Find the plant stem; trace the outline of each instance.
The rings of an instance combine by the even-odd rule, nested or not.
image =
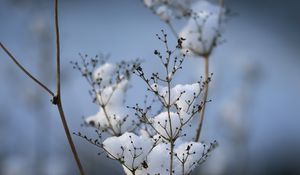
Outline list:
[[[174,146],[174,138],[173,134],[172,123],[170,107],[171,109],[171,80],[168,75],[169,75],[169,69],[170,57],[170,53],[169,56],[167,58],[167,62],[165,66],[167,79],[168,93],[168,101],[167,108],[168,116],[170,131],[169,137],[170,143],[171,144],[170,147],[170,175],[174,174],[173,173],[173,164]],[[168,47],[167,43],[166,46],[167,50],[169,50]]]
[[[112,131],[115,136],[120,136],[121,134],[121,128],[120,130],[120,134],[117,133],[114,129],[111,123],[111,121],[106,109],[105,105],[101,105],[101,107],[103,111],[108,122],[108,124]]]
[[[185,165],[184,167],[185,163],[182,163],[182,175],[184,175],[185,169]]]
[[[71,136],[67,122],[65,116],[63,109],[61,98],[61,80],[60,61],[60,38],[59,33],[58,14],[58,0],[54,0],[55,24],[56,44],[56,67],[57,65],[56,74],[56,81],[57,93],[55,97],[53,99],[53,104],[55,104],[57,106],[61,119],[64,129],[66,135],[68,140],[69,145],[71,149],[75,160],[81,175],[84,175],[83,167],[82,166],[77,152],[73,141]]]
[[[81,163],[77,152],[73,141],[69,130],[67,122],[65,118],[65,114],[64,113],[62,104],[60,96],[57,101],[57,105],[56,105],[59,112],[60,116],[64,129],[65,133],[67,137],[68,141],[70,147],[75,160],[81,175],[83,175],[85,174]]]
[[[170,151],[171,155],[170,153],[170,175],[174,174],[173,173],[173,163],[174,149],[174,142],[172,141],[169,143],[171,144],[170,147],[171,150]]]
[[[1,47],[4,51],[9,57],[17,66],[18,67],[31,79],[36,83],[48,93],[53,97],[54,97],[54,92],[53,92],[45,85],[39,80],[35,77],[21,65],[18,61],[10,52],[0,41],[0,45]]]
[[[56,81],[57,95],[59,98],[61,91],[61,81],[60,64],[60,36],[59,32],[58,15],[58,0],[54,0],[55,2],[54,15],[55,13],[55,26],[56,42],[56,68],[57,66],[56,73]]]
[[[173,163],[174,147],[174,142],[172,124],[170,112],[170,106],[171,94],[170,90],[171,90],[170,86],[170,82],[168,79],[168,95],[169,93],[168,101],[168,105],[167,109],[168,113],[169,124],[170,130],[170,145],[171,143],[170,148],[170,175],[172,175]]]
[[[205,70],[204,76],[204,80],[206,81],[204,89],[203,106],[200,112],[199,113],[199,119],[198,126],[196,132],[195,142],[198,142],[200,138],[201,131],[203,123],[204,116],[206,103],[208,94],[208,86],[209,70],[209,56],[207,55],[205,56],[204,57],[204,72]]]

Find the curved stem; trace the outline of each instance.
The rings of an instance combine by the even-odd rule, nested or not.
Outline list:
[[[68,126],[63,109],[62,103],[61,101],[61,97],[59,96],[60,97],[56,96],[58,97],[57,101],[57,105],[56,105],[58,109],[60,116],[64,129],[65,133],[67,137],[68,141],[70,147],[75,160],[81,175],[83,175],[85,174],[81,163],[77,152],[73,141],[69,130]]]
[[[55,0],[54,6],[55,5],[54,11],[55,13],[55,24],[56,44],[56,64],[57,68],[56,73],[56,78],[57,92],[56,96],[54,96],[53,100],[53,104],[55,104],[57,106],[60,116],[64,129],[66,135],[68,140],[69,145],[73,154],[74,158],[76,162],[81,175],[84,175],[83,167],[82,166],[77,152],[73,141],[71,136],[67,122],[65,116],[63,109],[61,98],[61,80],[60,61],[60,38],[59,33],[58,14],[58,0]]]
[[[200,112],[199,113],[199,119],[198,126],[196,132],[195,142],[198,142],[200,138],[201,131],[203,123],[204,116],[206,103],[208,94],[208,86],[209,70],[209,56],[205,56],[204,59],[204,72],[205,70],[204,78],[206,82],[205,84],[204,91],[204,95],[203,99],[204,101],[203,106]]]
[[[45,85],[39,80],[33,76],[30,72],[25,69],[18,61],[10,52],[0,41],[0,45],[1,47],[4,51],[9,57],[17,66],[18,67],[31,79],[41,87],[48,93],[53,97],[54,97],[54,93]]]

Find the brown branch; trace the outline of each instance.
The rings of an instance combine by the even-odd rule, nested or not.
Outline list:
[[[67,122],[65,118],[65,116],[62,105],[61,98],[59,97],[57,102],[59,102],[56,105],[58,109],[61,119],[65,132],[66,135],[68,140],[69,145],[71,148],[71,150],[77,165],[81,175],[83,175],[85,174],[81,163],[77,152],[73,141],[69,130]]]
[[[75,160],[81,175],[83,175],[85,174],[81,163],[77,152],[73,141],[71,136],[67,122],[65,116],[63,109],[61,98],[61,80],[60,61],[60,40],[59,33],[58,14],[58,0],[54,0],[55,2],[54,1],[55,24],[56,44],[56,67],[57,65],[56,76],[57,93],[56,95],[53,99],[53,104],[55,104],[57,106],[61,119],[64,129],[66,135],[68,140],[69,146],[70,146]]]
[[[61,85],[60,84],[61,80],[60,82],[61,77],[60,70],[60,37],[59,32],[58,15],[58,0],[54,0],[55,2],[54,15],[55,13],[55,26],[56,42],[56,67],[57,65],[56,74],[56,82],[57,92],[57,96],[60,96],[61,90],[60,91],[61,87],[60,89]]]
[[[53,97],[54,97],[54,93],[45,85],[39,80],[35,77],[21,65],[18,61],[5,46],[0,42],[0,45],[1,47],[4,51],[9,57],[16,65],[18,67],[31,79],[36,83],[48,93]]]

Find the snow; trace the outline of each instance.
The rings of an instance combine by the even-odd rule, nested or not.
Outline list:
[[[177,17],[179,17],[180,18],[185,16],[190,10],[189,11],[190,8],[191,0],[144,0],[144,2],[145,6],[152,10],[153,10],[154,13],[160,17],[163,21],[168,22],[173,19]]]
[[[132,133],[126,132],[124,134],[119,137],[115,137],[117,136],[107,138],[103,143],[104,148],[109,154],[111,158],[116,159],[120,159],[124,164],[125,165],[132,170],[141,167],[142,162],[146,160],[146,157],[150,151],[151,148],[153,143],[152,143],[151,139],[138,136]]]
[[[114,84],[109,83],[109,82],[115,74],[117,66],[113,64],[109,63],[105,63],[93,72],[93,79],[102,79],[101,87],[97,91],[97,99],[99,106],[100,104],[99,110],[96,114],[88,117],[85,122],[93,126],[98,127],[102,130],[108,130],[111,134],[115,135],[117,134],[121,134],[127,131],[130,131],[134,129],[138,121],[124,105],[126,95],[126,91],[129,85],[129,80],[124,79],[119,82],[115,82]]]
[[[129,81],[125,79],[120,82],[121,83],[110,85],[104,88],[98,90],[97,97],[101,105],[102,104],[106,104],[107,102],[107,106],[112,107],[121,106],[125,103],[124,102],[126,96],[125,94],[129,84]]]
[[[153,125],[156,131],[162,136],[166,138],[172,138],[180,132],[181,124],[180,117],[177,113],[171,112],[170,113],[170,119],[168,112],[163,112],[153,118]],[[171,122],[171,127],[170,124],[170,120]]]
[[[157,115],[149,119],[152,133],[150,134],[141,126],[139,130],[139,136],[133,133],[138,122],[127,108],[124,108],[125,97],[129,82],[126,78],[118,82],[110,81],[115,74],[117,68],[114,64],[106,63],[97,69],[93,74],[94,80],[101,80],[104,85],[97,89],[97,99],[100,106],[98,113],[86,119],[86,123],[93,123],[101,129],[107,129],[112,136],[107,138],[103,143],[103,147],[110,157],[120,161],[126,174],[131,174],[134,170],[136,175],[149,174],[170,174],[170,140],[174,140],[173,160],[173,168],[174,174],[188,174],[198,165],[198,161],[202,158],[204,150],[203,144],[194,142],[190,139],[182,138],[182,132],[188,132],[191,130],[188,126],[192,115],[192,110],[195,103],[199,103],[199,98],[201,98],[201,83],[187,84],[178,84],[170,88],[157,84],[152,84],[151,88],[158,93],[162,102],[165,107],[170,105],[169,111],[165,110]],[[186,39],[183,43],[183,49],[187,49],[196,54],[204,54],[208,52],[212,45],[216,37],[219,23],[219,7],[213,5],[205,1],[197,2],[193,7],[194,16],[192,16],[187,25],[179,35]],[[144,0],[145,5],[153,10],[163,21],[168,22],[179,14],[183,14],[189,4],[182,1]],[[167,75],[171,79],[172,75]],[[196,16],[198,18],[191,18]]]
[[[202,143],[190,142],[180,142],[175,144],[174,154],[173,161],[173,165],[174,174],[177,175],[181,175],[182,173],[183,168],[182,163],[177,159],[184,160],[184,174],[188,174],[190,172],[198,165],[197,162],[202,158],[202,154],[204,150],[204,147]],[[136,171],[136,174],[139,175],[149,174],[153,175],[155,174],[166,175],[170,174],[168,170],[170,169],[170,153],[169,155],[170,149],[170,144],[164,143],[160,143],[152,149],[152,150],[147,157],[147,168],[143,168]]]
[[[110,108],[106,111],[108,115],[106,116],[106,115],[102,109],[99,110],[96,114],[89,117],[85,120],[88,124],[96,126],[94,127],[99,127],[99,129],[104,130],[110,128],[109,123],[109,122],[106,117],[108,116],[109,121],[110,119],[110,124],[111,124],[114,131],[119,134],[124,132],[133,130],[136,126],[137,122],[138,122],[136,118],[133,117],[133,115],[130,115],[130,111],[126,108],[125,107],[121,108],[116,107],[114,108]],[[110,133],[113,134],[115,133]]]
[[[176,167],[175,165],[175,170],[176,174],[183,174],[180,172],[184,171],[184,174],[187,174],[193,170],[198,165],[198,161],[202,158],[202,154],[204,151],[204,147],[202,143],[194,142],[185,142],[181,144],[176,148],[175,149],[175,154],[176,158],[174,160]],[[182,165],[183,163],[181,162],[184,162],[184,169]]]
[[[193,84],[189,84],[181,85],[183,84],[178,84],[172,88],[171,87],[170,94],[170,105],[175,104],[179,107],[177,108],[181,108],[180,111],[187,112],[191,111],[190,110],[188,107],[193,105],[188,105],[193,101],[195,95],[197,95],[200,91],[200,85],[199,83],[195,83]],[[161,97],[162,95],[165,102],[167,106],[169,103],[168,87],[163,87],[157,84],[153,84],[151,85],[152,89],[153,89],[158,92]],[[186,103],[189,102],[191,102],[190,103]]]
[[[144,0],[144,4],[149,8],[153,7],[154,6],[159,3],[160,3],[160,0]]]
[[[104,86],[108,85],[113,75],[116,71],[116,65],[109,63],[104,63],[104,64],[98,67],[93,73],[93,77],[95,81],[101,79],[101,84]]]
[[[155,147],[152,150],[147,157],[147,163],[148,167],[147,168],[143,168],[139,170],[137,170],[136,174],[139,175],[152,174],[150,175],[159,174],[163,175],[168,174],[170,174],[165,170],[169,168],[169,165],[170,157],[168,153],[169,145],[164,143],[160,143],[162,144],[159,144]]]
[[[156,11],[156,14],[164,21],[170,21],[173,15],[172,9],[171,11],[166,5],[161,5],[163,6],[158,7]]]
[[[195,83],[193,84],[189,84],[183,85],[179,84],[172,88],[171,93],[176,94],[176,96],[180,95],[181,92],[184,92],[176,102],[176,104],[180,109],[181,107],[181,111],[187,112],[189,111],[188,107],[192,105],[189,105],[193,100],[196,95],[200,92],[200,85],[199,83]]]
[[[189,50],[189,53],[196,55],[203,55],[208,53],[213,45],[215,39],[218,35],[219,27],[219,15],[221,8],[206,1],[199,1],[193,5],[193,9],[194,14],[189,20],[187,24],[181,31],[179,34],[179,36],[186,39],[182,45],[184,51]]]

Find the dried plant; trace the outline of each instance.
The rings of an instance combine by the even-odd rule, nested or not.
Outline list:
[[[144,0],[146,6],[162,19],[170,28],[177,40],[177,44],[173,49],[168,42],[167,35],[162,29],[161,34],[156,35],[165,47],[164,51],[155,50],[154,54],[160,61],[164,74],[153,72],[149,74],[143,69],[140,61],[136,60],[128,62],[123,61],[115,64],[108,63],[106,55],[99,55],[92,57],[80,54],[80,62],[72,62],[74,69],[78,70],[87,81],[91,88],[89,92],[93,102],[99,106],[98,114],[86,118],[84,122],[85,126],[94,128],[97,135],[96,139],[88,137],[80,132],[73,133],[101,149],[99,154],[106,153],[108,158],[118,161],[124,168],[125,173],[134,175],[153,174],[180,174],[185,175],[189,174],[200,164],[204,162],[210,153],[217,145],[217,141],[207,144],[199,142],[206,104],[208,100],[208,87],[212,76],[209,72],[209,58],[213,50],[219,41],[224,8],[222,0],[219,6],[213,5],[206,1],[200,1],[190,9],[192,1],[166,0]],[[58,0],[54,0],[55,7],[56,59],[56,92],[53,91],[23,67],[5,46],[0,42],[0,46],[13,62],[32,80],[51,96],[53,105],[57,106],[68,141],[81,175],[85,175],[72,139],[63,109],[61,97],[60,41],[58,19]],[[203,57],[205,61],[205,69],[204,78],[200,77],[199,81],[193,84],[174,84],[174,78],[183,67],[184,60],[190,55]],[[147,95],[143,105],[137,103],[133,106],[126,105],[125,95],[129,86],[129,82],[132,75],[138,76],[145,84],[149,93],[155,98],[149,102]],[[172,19],[189,19],[187,26],[178,34],[172,24]],[[198,120],[197,130],[193,131],[190,124]],[[155,112],[155,106],[159,108]]]
[[[183,67],[184,61],[189,51],[182,53],[182,46],[185,41],[185,38],[179,38],[174,49],[171,49],[167,39],[167,34],[162,30],[160,35],[157,34],[157,38],[164,44],[165,51],[154,50],[154,56],[159,59],[165,74],[161,74],[154,72],[149,74],[145,72],[139,61],[127,62],[122,62],[118,64],[107,63],[99,56],[92,58],[80,55],[81,63],[77,62],[71,62],[74,66],[88,82],[92,89],[90,93],[94,102],[99,105],[99,111],[96,115],[85,118],[85,124],[96,129],[97,139],[88,137],[80,132],[74,134],[83,138],[94,145],[100,148],[110,158],[118,161],[124,168],[126,174],[171,174],[190,174],[195,167],[204,162],[211,151],[217,144],[215,141],[208,145],[199,142],[195,142],[186,136],[191,135],[195,132],[190,127],[195,117],[203,108],[208,101],[204,99],[204,90],[211,80],[211,76],[203,81],[201,76],[199,81],[193,84],[180,84],[174,85],[173,80],[176,75]],[[133,106],[125,106],[124,101],[126,86],[132,74],[137,75],[145,84],[148,90],[155,99],[149,102],[147,97],[143,105],[137,103]],[[154,105],[159,106],[158,112],[153,112]],[[129,108],[134,113],[132,114],[128,111]],[[106,133],[104,138],[102,133]]]
[[[197,57],[203,58],[204,62],[204,79],[208,81],[210,72],[209,69],[209,61],[212,53],[215,47],[219,44],[223,42],[220,38],[221,36],[221,28],[223,23],[225,12],[224,4],[224,0],[219,0],[219,5],[212,4],[212,3],[206,0],[198,0],[194,1],[190,0],[143,0],[146,7],[152,11],[155,15],[159,16],[161,20],[165,22],[172,32],[177,39],[182,38],[186,40],[182,46],[183,50],[189,50],[191,55]],[[205,111],[205,104],[202,111],[200,111],[197,130],[195,138],[195,142],[199,141],[202,128]],[[176,30],[173,24],[174,19],[183,19],[188,20],[187,24],[180,32],[176,32]],[[204,99],[207,100],[208,96],[208,90],[209,88],[207,84],[204,90]]]

